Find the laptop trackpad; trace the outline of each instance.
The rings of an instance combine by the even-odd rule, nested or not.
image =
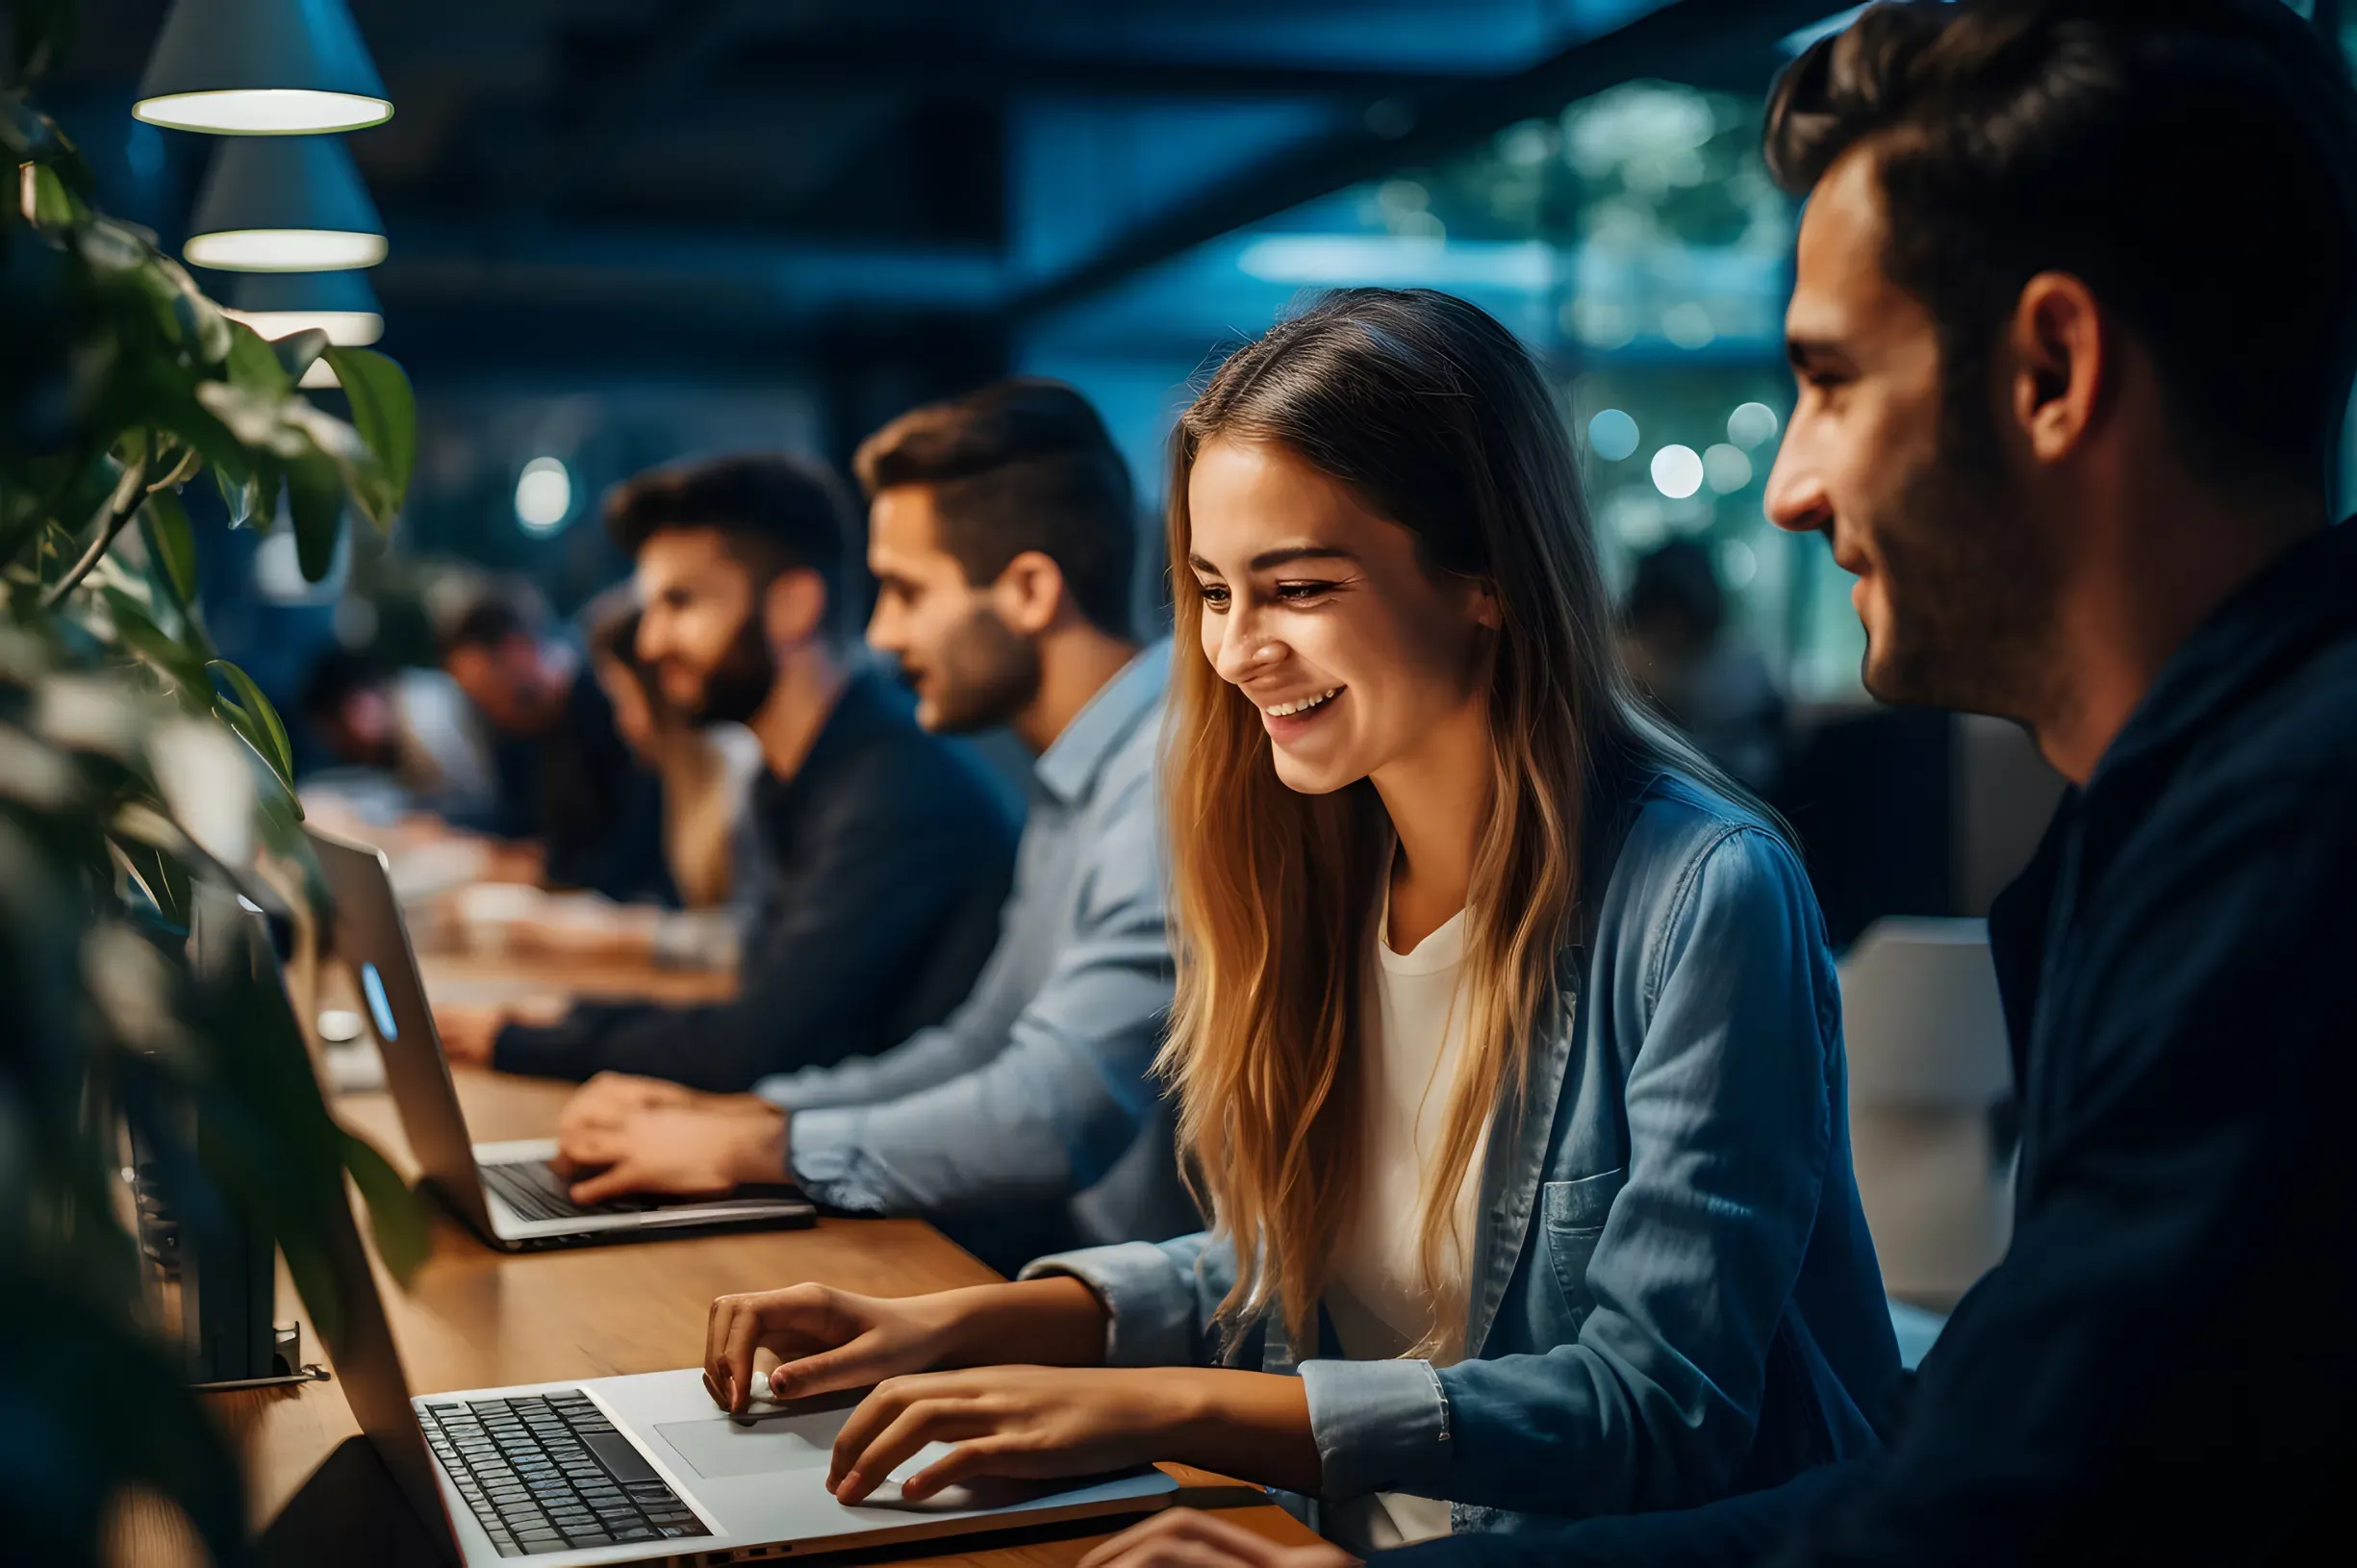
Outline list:
[[[769,1419],[750,1426],[739,1425],[722,1414],[706,1419],[654,1425],[654,1430],[701,1479],[714,1479],[826,1467],[834,1438],[848,1417],[849,1409],[836,1409],[797,1417]]]
[[[654,1425],[653,1430],[703,1479],[720,1479],[825,1468],[835,1436],[849,1414],[849,1405],[801,1416],[771,1416],[754,1425],[742,1425],[725,1417]],[[956,1512],[1011,1505],[1047,1494],[1069,1482],[1016,1481],[987,1477],[969,1486],[952,1486],[920,1503],[900,1498],[899,1482],[952,1452],[951,1445],[932,1442],[903,1462],[868,1501],[869,1505],[932,1512]]]

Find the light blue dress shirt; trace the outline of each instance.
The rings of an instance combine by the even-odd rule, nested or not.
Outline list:
[[[1169,1115],[1153,1070],[1174,991],[1161,822],[1153,779],[1170,650],[1166,641],[1144,650],[1078,714],[1034,766],[1029,808],[999,942],[968,999],[946,1021],[877,1055],[762,1080],[755,1091],[789,1110],[788,1156],[794,1178],[819,1201],[849,1212],[947,1218],[1061,1207],[1069,1233],[1089,1242],[1168,1237],[1201,1224],[1178,1176]]]

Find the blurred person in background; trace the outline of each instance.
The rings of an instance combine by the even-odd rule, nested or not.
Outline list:
[[[497,798],[486,819],[454,821],[453,825],[537,843],[543,855],[543,878],[551,888],[590,890],[619,900],[675,898],[663,856],[660,785],[652,772],[640,766],[616,727],[611,704],[571,649],[542,640],[513,605],[491,597],[465,611],[444,639],[444,667],[489,727]]]
[[[644,615],[627,600],[606,608],[592,625],[588,642],[592,670],[612,705],[619,733],[662,782],[666,858],[683,908],[748,907],[760,895],[763,864],[750,805],[751,790],[764,762],[758,740],[738,721],[700,723],[661,691],[658,673],[636,651]]]
[[[846,645],[849,501],[830,472],[789,456],[750,455],[658,468],[619,486],[606,500],[606,526],[634,562],[638,610],[625,669],[619,625],[593,642],[621,723],[650,755],[677,754],[697,726],[746,725],[762,754],[752,805],[767,869],[732,1001],[693,1007],[530,1000],[507,1008],[438,1007],[437,1024],[452,1059],[560,1078],[626,1072],[707,1091],[744,1090],[759,1078],[878,1050],[941,1019],[966,996],[995,942],[1018,828],[1001,789],[970,748],[925,733],[887,676],[856,667]],[[699,858],[716,855],[710,823]]]
[[[313,740],[331,761],[307,774],[303,786],[362,803],[375,794],[392,809],[422,811],[452,820],[481,820],[494,809],[496,786],[486,736],[457,685],[444,671],[414,668],[388,670],[364,654],[330,645],[311,667],[297,707]]]
[[[751,797],[764,764],[758,741],[739,723],[700,724],[662,694],[655,671],[639,659],[635,645],[642,618],[627,588],[602,595],[587,612],[590,668],[613,707],[618,731],[661,785],[664,854],[679,908],[648,902],[620,904],[594,894],[534,896],[534,890],[500,887],[499,897],[462,889],[455,901],[461,925],[489,946],[576,959],[734,969],[765,891],[766,872]]]
[[[584,1204],[637,1192],[698,1194],[792,1179],[825,1206],[859,1214],[923,1214],[993,1266],[1009,1267],[1058,1244],[1174,1235],[1198,1224],[1173,1158],[1170,1121],[1153,1066],[1172,995],[1173,968],[1154,781],[1169,645],[1140,647],[1129,630],[1139,527],[1129,473],[1100,415],[1068,385],[1015,379],[903,415],[861,444],[855,469],[871,500],[868,561],[879,590],[867,639],[917,693],[919,721],[939,735],[1006,727],[1035,757],[1016,876],[987,968],[952,1017],[869,1056],[762,1080],[751,1095],[702,1095],[620,1073],[596,1079],[563,1112],[559,1141]]]
[[[1699,542],[1681,540],[1663,545],[1639,559],[1622,609],[1624,650],[1632,670],[1670,720],[1711,760],[1759,795],[1773,796],[1785,767],[1787,704],[1761,654],[1728,620],[1725,598],[1709,549]]]

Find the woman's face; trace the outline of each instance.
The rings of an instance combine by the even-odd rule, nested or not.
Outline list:
[[[1478,715],[1482,628],[1498,624],[1494,597],[1478,582],[1436,575],[1424,569],[1411,531],[1370,511],[1353,491],[1277,445],[1213,440],[1198,453],[1189,479],[1190,565],[1202,592],[1201,643],[1215,670],[1254,704],[1270,737],[1280,780],[1302,794],[1328,794],[1412,758],[1428,746],[1463,744],[1465,717]]]

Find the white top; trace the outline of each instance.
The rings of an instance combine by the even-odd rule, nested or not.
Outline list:
[[[1391,950],[1387,904],[1375,935],[1376,1028],[1368,1039],[1358,1205],[1341,1239],[1324,1301],[1340,1348],[1352,1359],[1394,1359],[1407,1353],[1436,1321],[1462,1323],[1480,1160],[1471,1165],[1457,1196],[1454,1225],[1442,1248],[1437,1296],[1426,1291],[1420,1238],[1421,1204],[1427,1171],[1437,1157],[1467,1025],[1465,999],[1457,995],[1468,916],[1461,910],[1404,955]],[[1450,1534],[1448,1504],[1402,1494],[1381,1494],[1335,1509],[1330,1533],[1347,1547],[1363,1553]],[[1459,1357],[1455,1350],[1434,1359],[1441,1366]]]

